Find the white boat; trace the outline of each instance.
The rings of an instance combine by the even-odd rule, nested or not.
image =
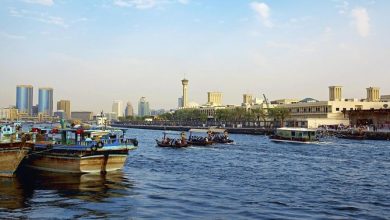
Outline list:
[[[284,127],[282,128],[277,128],[277,129],[274,135],[269,136],[270,140],[274,142],[297,143],[316,143],[320,142],[316,134],[316,130],[314,129],[300,128],[288,128]]]

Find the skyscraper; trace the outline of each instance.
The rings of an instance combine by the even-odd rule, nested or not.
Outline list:
[[[61,100],[57,102],[57,111],[62,111],[60,110],[64,111],[65,115],[66,115],[66,119],[70,119],[71,117],[70,101],[68,100]]]
[[[184,78],[182,81],[183,91],[182,100],[183,98],[182,102],[183,100],[183,106],[181,107],[186,108],[188,107],[188,85],[189,81],[188,80]]]
[[[39,88],[38,105],[38,112],[46,115],[51,116],[53,115],[53,89],[51,88]]]
[[[112,106],[112,112],[116,113],[117,117],[123,117],[123,102],[120,100],[114,100]]]
[[[29,85],[17,85],[16,90],[16,107],[19,111],[19,113],[24,113],[30,115],[32,115],[33,97],[33,86]]]
[[[138,116],[142,117],[147,116],[151,115],[150,114],[149,102],[146,99],[146,97],[141,97],[141,98],[138,104]]]
[[[134,110],[132,104],[129,102],[128,101],[126,107],[125,111],[125,115],[126,117],[130,116],[134,116]]]

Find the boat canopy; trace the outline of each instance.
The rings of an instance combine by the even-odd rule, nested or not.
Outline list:
[[[208,129],[190,129],[189,132],[196,133],[206,133],[210,132],[215,133],[223,133],[227,130],[225,129],[212,128]]]
[[[281,128],[277,128],[277,131],[293,131],[310,132],[308,131],[316,132],[316,129],[301,128],[287,127],[283,127]]]

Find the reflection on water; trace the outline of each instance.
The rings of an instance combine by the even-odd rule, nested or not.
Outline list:
[[[50,194],[65,198],[82,200],[85,202],[100,202],[107,198],[115,198],[125,196],[125,194],[128,189],[133,187],[133,183],[125,177],[121,171],[108,173],[104,175],[96,174],[67,174],[47,172],[39,172],[32,170],[23,170],[14,178],[0,178],[0,209],[17,209],[29,207],[29,205],[36,192],[41,191],[50,191]]]

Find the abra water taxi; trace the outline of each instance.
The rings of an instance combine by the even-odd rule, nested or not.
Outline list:
[[[315,143],[319,142],[319,140],[316,134],[316,130],[312,129],[302,128],[287,128],[283,127],[285,128],[277,128],[277,129],[274,135],[269,136],[270,140],[276,142],[299,143]]]
[[[50,133],[46,135],[44,142],[40,139],[36,138],[34,150],[28,159],[26,166],[34,169],[47,171],[71,173],[103,173],[122,169],[127,158],[129,150],[135,150],[139,142],[135,139],[130,139],[124,138],[124,132],[120,130],[93,130],[71,129],[53,129]]]
[[[15,173],[20,164],[25,157],[31,149],[32,144],[28,143],[19,139],[18,134],[16,131],[15,126],[13,127],[10,125],[4,125],[0,127],[0,177],[12,177]]]
[[[161,140],[158,140],[156,139],[157,146],[162,147],[172,147],[177,148],[188,147],[189,145],[186,139],[185,133],[183,132],[180,133],[176,132],[172,132],[164,131],[163,134],[163,136]],[[175,135],[181,137],[179,138],[174,138],[168,137],[168,135],[170,136]]]

